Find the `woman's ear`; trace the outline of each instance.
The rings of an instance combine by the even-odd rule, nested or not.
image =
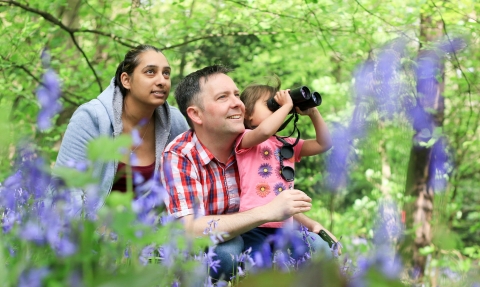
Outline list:
[[[131,86],[130,85],[131,77],[125,72],[124,72],[120,75],[120,79],[122,84],[125,89],[129,90]]]
[[[199,107],[195,106],[189,106],[186,111],[188,116],[192,122],[198,125],[200,125],[203,123],[202,116],[203,115],[201,110]]]

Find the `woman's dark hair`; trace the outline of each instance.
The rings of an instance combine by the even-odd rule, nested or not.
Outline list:
[[[134,70],[139,64],[139,56],[143,53],[147,51],[152,50],[157,52],[162,53],[160,49],[150,45],[140,45],[127,52],[125,56],[123,61],[118,65],[115,75],[115,85],[119,87],[121,92],[124,97],[128,91],[123,85],[121,81],[121,75],[124,71],[130,76],[132,76]]]
[[[266,84],[260,84],[254,83],[247,86],[243,91],[240,96],[240,100],[244,103],[245,107],[245,111],[244,124],[246,128],[252,129],[250,118],[253,113],[256,102],[267,94],[271,98],[275,96],[276,92],[280,90],[281,82],[278,76],[274,75]]]

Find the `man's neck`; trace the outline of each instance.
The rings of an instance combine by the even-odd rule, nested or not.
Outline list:
[[[214,156],[218,160],[223,163],[227,163],[228,160],[233,150],[236,137],[235,135],[228,137],[222,137],[220,141],[220,137],[215,137],[211,135],[207,135],[196,131],[197,137],[200,141]]]

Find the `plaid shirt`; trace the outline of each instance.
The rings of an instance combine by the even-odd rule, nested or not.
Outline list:
[[[168,195],[166,202],[167,207],[170,214],[177,218],[192,214],[199,215],[226,214],[238,212],[240,199],[239,194],[239,175],[234,152],[232,146],[232,153],[226,164],[219,162],[208,149],[202,145],[193,131],[189,130],[179,136],[166,147],[163,155],[160,173],[160,178],[167,191]]]

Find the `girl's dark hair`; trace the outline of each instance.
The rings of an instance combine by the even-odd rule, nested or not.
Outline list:
[[[143,53],[147,51],[152,50],[157,52],[162,53],[160,49],[150,45],[140,45],[127,52],[125,56],[123,61],[118,65],[115,75],[115,85],[119,87],[121,92],[124,97],[128,91],[123,85],[121,81],[121,75],[124,71],[130,76],[132,76],[134,70],[139,64],[139,56]]]
[[[256,102],[267,94],[268,94],[270,98],[274,97],[277,91],[279,91],[281,86],[281,82],[278,76],[274,75],[266,84],[260,84],[254,83],[247,86],[243,91],[240,96],[241,101],[245,104],[245,111],[244,124],[246,128],[252,129],[250,118],[253,113]]]

